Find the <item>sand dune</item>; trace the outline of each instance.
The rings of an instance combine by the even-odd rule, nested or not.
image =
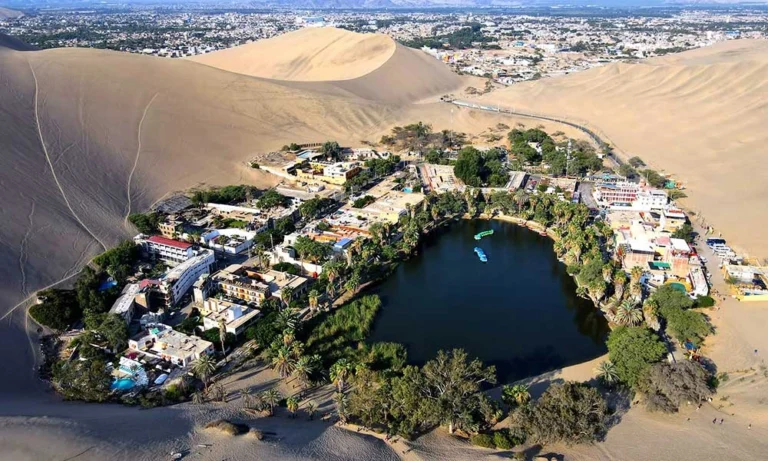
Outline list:
[[[395,42],[389,36],[381,34],[361,34],[335,28],[306,28],[273,38],[190,58],[194,61],[224,70],[247,75],[280,80],[307,81],[320,81],[345,80],[360,77],[377,69],[394,55],[397,49]]]
[[[448,93],[462,88],[469,79],[463,79],[439,62],[422,52],[397,44],[390,37],[379,34],[361,34],[329,27],[325,28],[306,28],[270,39],[190,58],[198,63],[240,74],[280,81],[295,88],[305,89],[317,92],[340,92],[368,100],[393,103],[411,102]]]
[[[267,187],[277,178],[245,167],[245,162],[255,154],[293,142],[315,142],[332,138],[352,146],[364,139],[374,139],[393,125],[413,122],[429,113],[413,110],[410,103],[440,89],[456,88],[464,82],[448,72],[450,86],[433,88],[427,78],[413,85],[416,89],[399,95],[392,91],[375,100],[377,77],[368,81],[316,82],[282,82],[240,75],[185,60],[172,60],[90,49],[60,49],[31,52],[0,48],[0,148],[4,164],[13,166],[0,170],[0,183],[4,188],[4,206],[0,207],[2,260],[0,267],[0,316],[24,307],[19,303],[37,290],[73,275],[95,255],[133,232],[124,220],[130,212],[143,210],[168,193],[201,184],[252,183]],[[448,71],[419,56],[401,61],[424,75]],[[0,390],[27,391],[34,374],[28,373],[26,382],[0,381]],[[31,356],[13,355],[12,364],[28,370]],[[28,343],[26,338],[9,334],[3,336],[8,346]],[[26,323],[25,316],[13,314],[6,318]],[[448,108],[434,107],[436,114]]]
[[[20,11],[14,10],[0,6],[0,19],[11,19],[20,17],[25,15]]]
[[[485,100],[532,112],[561,116],[581,121],[604,132],[611,142],[628,156],[638,155],[655,167],[672,173],[687,185],[687,204],[704,215],[710,223],[745,251],[754,256],[768,257],[768,244],[761,232],[768,223],[764,199],[768,194],[768,171],[764,167],[768,134],[765,128],[768,124],[768,41],[745,41],[726,42],[711,47],[632,64],[615,64],[564,77],[521,84],[485,96]]]

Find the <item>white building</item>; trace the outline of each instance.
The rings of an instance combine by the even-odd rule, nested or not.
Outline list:
[[[132,320],[135,309],[135,299],[141,290],[141,286],[137,283],[135,284],[127,284],[124,288],[121,295],[114,303],[110,309],[108,314],[113,314],[120,315],[128,324]]]
[[[150,256],[161,260],[172,266],[182,263],[195,255],[195,251],[192,244],[175,240],[160,236],[155,236],[147,237],[143,234],[139,234],[134,238],[134,242],[141,247]]]
[[[203,303],[202,313],[204,314],[203,321],[203,329],[207,330],[215,328],[219,328],[221,322],[223,322],[227,333],[231,333],[236,336],[240,335],[251,325],[256,321],[260,314],[259,310],[238,304],[214,298],[210,298]]]
[[[249,231],[242,229],[235,228],[221,229],[215,229],[202,234],[201,237],[203,243],[209,247],[229,254],[239,254],[249,249],[253,244],[253,238],[260,232],[267,229],[266,223],[262,228],[257,231]]]
[[[210,355],[215,351],[211,342],[173,330],[170,326],[159,323],[148,325],[147,329],[129,340],[129,349],[151,357],[169,361],[175,365],[182,367],[186,367],[203,355]]]
[[[202,275],[211,272],[211,268],[215,262],[214,252],[211,250],[200,250],[196,255],[175,267],[165,274],[160,280],[160,290],[166,297],[166,301],[169,306],[174,306]]]
[[[643,211],[660,210],[664,209],[668,203],[668,196],[665,191],[657,189],[643,189],[638,192],[636,200],[632,204],[632,208]]]

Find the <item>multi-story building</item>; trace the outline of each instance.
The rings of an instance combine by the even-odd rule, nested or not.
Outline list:
[[[170,239],[175,239],[182,231],[182,226],[183,222],[179,220],[174,216],[169,216],[166,220],[158,224],[158,229],[163,237]]]
[[[180,367],[186,367],[202,356],[213,354],[215,348],[211,342],[173,330],[170,326],[160,323],[147,325],[147,329],[128,341],[129,349],[151,357],[168,361]]]
[[[207,330],[221,327],[222,323],[227,333],[239,336],[251,325],[256,321],[260,314],[259,310],[238,304],[215,298],[210,298],[204,302],[201,311],[204,315],[203,320],[203,329]]]
[[[259,304],[269,297],[274,296],[284,300],[284,289],[289,288],[292,294],[290,299],[294,299],[302,294],[308,286],[309,278],[272,270],[262,273],[254,269],[235,264],[212,275],[213,282],[217,284],[222,293],[231,298]]]
[[[160,279],[159,288],[161,293],[165,295],[167,306],[175,306],[180,300],[182,296],[186,293],[203,274],[211,272],[211,268],[215,262],[214,251],[205,249],[198,251],[194,256],[173,268]]]
[[[668,202],[668,196],[666,192],[662,190],[646,187],[630,182],[617,182],[615,183],[600,183],[596,184],[593,193],[595,200],[602,205],[611,209],[630,209],[642,211],[661,210],[667,206]]]
[[[217,284],[221,292],[230,298],[237,299],[251,303],[259,304],[265,300],[270,294],[269,286],[257,277],[258,272],[254,270],[250,270],[238,264],[233,264],[224,269],[217,272],[212,275],[212,283]]]
[[[177,265],[187,260],[195,255],[195,250],[192,244],[175,240],[161,236],[155,236],[147,237],[143,234],[139,234],[134,238],[134,242],[142,248],[150,257],[159,259],[171,266]]]

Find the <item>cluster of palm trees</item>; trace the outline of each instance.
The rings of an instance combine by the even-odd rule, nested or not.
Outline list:
[[[243,406],[248,409],[254,409],[258,411],[266,411],[270,416],[274,415],[274,410],[275,408],[283,398],[282,394],[274,387],[257,394],[256,394],[249,388],[245,388],[240,391],[240,394],[243,400]]]
[[[302,390],[306,390],[312,383],[312,376],[319,370],[321,358],[317,355],[309,356],[304,353],[304,343],[296,339],[294,330],[286,329],[283,333],[282,337],[277,340],[271,345],[269,353],[272,368],[283,378],[292,377]]]

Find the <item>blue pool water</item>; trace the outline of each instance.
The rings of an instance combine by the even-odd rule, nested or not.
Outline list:
[[[117,282],[115,280],[109,279],[101,284],[98,289],[98,291],[105,291],[113,287],[117,286]]]
[[[128,378],[124,378],[113,381],[110,389],[115,390],[125,391],[134,387],[135,383],[132,379]]]

